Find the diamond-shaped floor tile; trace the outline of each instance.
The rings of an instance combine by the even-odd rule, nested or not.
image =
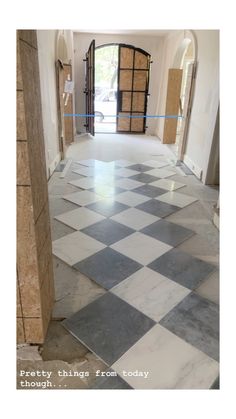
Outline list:
[[[219,358],[219,306],[216,304],[193,293],[191,293],[175,307],[161,320],[160,324],[169,330],[173,333],[216,360],[220,359]]]
[[[124,178],[122,179],[116,180],[114,184],[117,188],[118,187],[128,190],[131,190],[138,187],[143,185],[143,183],[129,178]]]
[[[94,169],[93,167],[81,166],[77,165],[79,166],[75,169],[73,169],[73,173],[74,173],[84,176],[93,176],[94,174]]]
[[[108,199],[103,199],[97,202],[87,205],[87,208],[97,212],[98,213],[103,215],[106,217],[110,217],[123,211],[129,208],[128,206],[121,203],[115,201],[114,198],[106,198]]]
[[[100,389],[98,390],[105,389],[112,389],[116,390],[121,389],[132,389],[132,387],[126,382],[114,371],[110,369],[109,368],[107,372],[106,370],[106,374],[111,374],[109,377],[109,375],[101,376],[97,378],[92,386],[92,389]],[[113,375],[113,374],[115,374],[117,375]]]
[[[93,352],[106,363],[110,365],[118,359],[152,327],[154,326],[155,322],[147,317],[131,306],[116,296],[108,292],[103,296],[88,305],[70,318],[63,321],[64,327]]]
[[[67,200],[81,206],[84,206],[94,202],[98,201],[103,198],[102,197],[90,191],[86,190],[85,191],[77,192],[63,196],[63,199]]]
[[[149,166],[153,168],[160,168],[164,167],[168,165],[168,162],[167,161],[155,160],[149,160],[147,161],[146,161],[142,164]]]
[[[130,180],[133,180],[141,182],[146,184],[149,183],[153,182],[159,179],[160,178],[158,178],[154,176],[150,176],[150,175],[143,172],[142,172],[138,174],[130,177]]]
[[[195,232],[191,230],[173,223],[169,222],[165,220],[160,220],[150,225],[149,225],[142,230],[142,234],[143,233],[164,242],[174,247],[178,245],[195,234]]]
[[[147,174],[158,177],[159,178],[164,178],[172,176],[176,174],[177,173],[171,170],[166,169],[162,169],[154,168],[156,169],[151,169],[151,170],[146,172]]]
[[[134,165],[134,162],[129,161],[124,159],[119,159],[121,160],[116,160],[115,163],[116,166],[123,167],[128,167]]]
[[[82,232],[107,245],[110,245],[126,237],[134,232],[134,230],[128,227],[110,219],[106,219],[83,229]]]
[[[116,175],[124,177],[128,177],[133,176],[139,173],[137,170],[132,170],[129,168],[118,168],[120,169],[116,169],[115,174],[116,172]]]
[[[126,205],[131,206],[133,207],[143,203],[149,200],[150,198],[146,196],[136,193],[132,191],[128,191],[124,192],[115,196],[115,199],[116,201]]]
[[[157,216],[162,218],[174,213],[174,212],[179,211],[179,207],[162,202],[154,198],[155,199],[149,199],[148,201],[141,204],[137,206],[137,209],[139,209],[150,214]]]
[[[88,189],[93,188],[96,184],[95,178],[93,177],[85,177],[80,179],[71,181],[68,183],[79,188],[84,189]]]
[[[73,266],[74,268],[88,277],[93,280],[104,288],[109,289],[113,287],[135,272],[143,266],[128,257],[117,252],[110,248],[107,248],[102,251],[97,253],[90,257],[78,263]]]
[[[102,184],[97,184],[92,188],[90,190],[98,195],[102,196],[104,198],[108,198],[112,197],[117,194],[124,192],[126,190],[118,187]]]
[[[78,262],[106,247],[104,244],[84,234],[79,231],[74,232],[76,233],[69,234],[57,240],[52,243],[53,254],[68,264],[73,265]]]
[[[139,210],[135,208],[130,208],[126,210],[110,218],[111,219],[127,226],[135,230],[139,230],[159,220],[159,218],[145,212]]]
[[[147,184],[140,187],[134,189],[133,192],[142,194],[143,195],[147,196],[151,198],[154,198],[167,192],[163,189],[153,186],[149,184]]]
[[[182,208],[198,200],[197,198],[179,193],[174,191],[170,191],[172,192],[168,192],[162,195],[157,197],[156,199],[162,202],[164,202],[168,204],[174,205],[179,207]]]
[[[173,191],[175,190],[183,187],[186,186],[186,185],[180,182],[174,181],[175,180],[166,179],[162,178],[164,179],[159,179],[152,182],[151,185],[160,188],[165,189],[163,190]]]
[[[170,251],[164,254],[160,257],[153,261],[148,267],[160,273],[168,278],[173,280],[186,287],[190,289],[194,289],[198,287],[202,281],[206,279],[209,274],[215,270],[215,266],[211,264],[194,257],[187,253],[181,251],[177,249],[171,249]]]
[[[135,170],[139,172],[144,172],[148,171],[152,169],[152,166],[145,165],[145,164],[138,163],[134,165],[129,167],[129,169]]]
[[[217,362],[175,335],[160,325],[157,324],[111,366],[113,370],[117,371],[119,375],[135,389],[209,389],[219,374],[219,366]],[[147,377],[141,376],[127,375],[132,371],[140,371],[148,373]]]
[[[83,207],[81,207],[76,209],[62,214],[54,217],[57,220],[77,230],[87,227],[100,221],[105,219],[105,217],[95,212]]]
[[[155,272],[148,268],[144,267],[136,272],[132,275],[110,290],[111,292],[124,300],[157,322],[159,322],[166,314],[189,294],[190,290],[172,281],[158,273]]]
[[[115,250],[136,261],[141,264],[146,265],[155,259],[158,255],[162,255],[170,250],[171,246],[138,232],[132,234],[124,239],[110,246]]]

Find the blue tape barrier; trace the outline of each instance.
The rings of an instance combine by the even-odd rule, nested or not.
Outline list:
[[[103,115],[105,119],[106,118],[148,118],[157,118],[176,119],[180,119],[178,118],[184,119],[184,117],[179,115],[137,115]],[[72,116],[79,117],[95,117],[93,118],[99,117],[99,115],[91,114],[77,114],[69,113],[65,113],[64,116],[67,117],[74,117]]]

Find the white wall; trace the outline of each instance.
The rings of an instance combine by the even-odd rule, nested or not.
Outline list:
[[[197,46],[197,71],[195,83],[195,90],[189,128],[184,160],[191,169],[195,168],[197,173],[202,171],[202,182],[206,182],[207,171],[209,162],[219,102],[219,31],[215,30],[198,30],[192,32],[195,34]],[[164,51],[162,71],[161,92],[160,99],[157,108],[157,113],[162,114],[165,112],[165,108],[167,85],[168,69],[173,67],[176,52],[185,36],[184,31],[175,31],[168,36],[164,42]],[[164,120],[159,120],[156,133],[162,141],[163,137]]]
[[[211,150],[218,109],[219,103],[219,31],[213,30],[209,31],[200,30],[195,32],[198,46],[197,70],[194,99],[190,121],[187,146],[185,152],[186,156],[196,164],[199,168],[203,170],[202,181],[206,182],[207,171]]]
[[[149,53],[153,62],[151,65],[149,89],[150,94],[148,101],[147,114],[155,114],[156,108],[157,96],[159,95],[160,87],[160,71],[161,65],[160,61],[162,56],[163,42],[163,37],[132,35],[94,34],[90,34],[74,33],[75,63],[75,113],[85,113],[85,96],[83,92],[85,85],[85,64],[83,60],[92,40],[95,39],[96,45],[97,46],[109,43],[123,43],[132,45],[143,49]],[[148,130],[145,132],[149,135],[155,135],[157,123],[156,119],[147,119]],[[77,132],[85,132],[85,119],[77,117],[76,122]]]
[[[40,76],[41,95],[44,136],[47,174],[47,178],[52,174],[61,157],[59,149],[58,116],[57,105],[57,98],[56,75],[55,63],[57,59],[57,42],[58,30],[37,30],[39,66]],[[68,51],[68,57],[73,60],[73,42],[72,31],[63,31],[64,33]]]
[[[59,148],[58,121],[57,118],[57,106],[56,83],[55,57],[56,51],[57,30],[38,30],[37,32],[39,61],[40,79],[41,90],[42,110],[44,133],[47,176],[51,174],[53,165],[57,163],[59,157],[60,159]]]

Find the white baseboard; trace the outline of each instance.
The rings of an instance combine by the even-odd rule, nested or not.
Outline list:
[[[185,153],[183,161],[186,165],[196,176],[198,178],[199,178],[201,181],[202,177],[203,170],[197,166]]]
[[[56,167],[60,161],[61,159],[61,153],[59,152],[56,156],[52,162],[49,167],[49,178],[52,175]]]

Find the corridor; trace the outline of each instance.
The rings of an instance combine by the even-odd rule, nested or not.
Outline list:
[[[175,166],[175,158],[168,147],[152,136],[113,135],[97,134],[93,139],[89,136],[79,137],[68,149],[65,162],[61,162],[49,181],[49,198],[54,266],[55,301],[52,318],[42,350],[42,362],[52,360],[77,361],[76,371],[85,371],[84,365],[90,372],[90,378],[82,377],[79,383],[64,384],[70,388],[117,389],[201,389],[216,388],[219,372],[218,328],[219,324],[218,231],[212,222],[212,210],[218,196],[218,188],[203,185],[185,166]],[[73,346],[72,359],[63,359],[62,353],[70,353],[71,347],[66,347],[67,343]],[[52,347],[58,350],[52,354]],[[105,371],[101,376],[98,371]]]

